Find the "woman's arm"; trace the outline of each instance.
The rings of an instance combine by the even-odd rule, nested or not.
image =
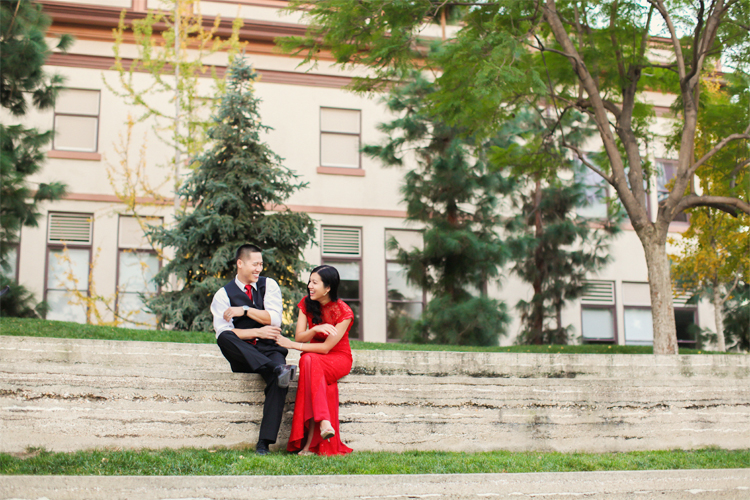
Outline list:
[[[316,333],[321,333],[327,336],[334,336],[338,335],[338,332],[333,325],[327,324],[316,325],[308,330],[307,328],[307,317],[300,309],[295,332],[295,339],[299,342],[305,343],[310,341],[314,338]]]
[[[304,352],[308,352],[326,354],[343,338],[352,320],[348,319],[339,323],[334,327],[331,325],[316,325],[313,329],[319,326],[327,326],[336,329],[336,335],[329,335],[323,343],[305,343],[298,341],[294,341],[282,336],[277,340],[277,344],[283,347],[295,349]],[[307,333],[309,330],[301,333]]]

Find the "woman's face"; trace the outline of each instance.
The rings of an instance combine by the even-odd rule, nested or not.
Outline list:
[[[325,297],[327,297],[331,287],[325,286],[322,280],[318,273],[312,273],[309,280],[308,285],[308,289],[310,296],[312,300],[320,301]]]

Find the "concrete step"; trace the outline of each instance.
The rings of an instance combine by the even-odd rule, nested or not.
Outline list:
[[[163,499],[180,500],[229,500],[240,499],[267,500],[328,499],[332,500],[423,499],[435,500],[448,499],[562,499],[576,498],[618,500],[683,500],[745,500],[750,497],[750,469],[723,469],[719,470],[690,470],[501,474],[276,476],[0,476],[0,500],[159,500]]]
[[[342,439],[356,450],[555,451],[626,451],[716,446],[728,449],[750,448],[750,356],[695,356],[532,354],[383,351],[355,351],[353,372],[340,382]],[[31,445],[61,452],[98,447],[154,448],[171,447],[253,446],[257,437],[263,402],[263,383],[258,375],[232,373],[216,345],[9,337],[0,337],[0,452],[20,452]],[[284,447],[290,429],[296,386],[291,386],[278,445]],[[297,364],[300,355],[294,350],[287,360]]]

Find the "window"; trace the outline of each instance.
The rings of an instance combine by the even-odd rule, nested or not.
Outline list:
[[[357,110],[330,108],[320,108],[320,167],[328,167],[348,169],[360,169],[360,150],[361,112]]]
[[[361,306],[362,286],[362,228],[342,227],[328,227],[324,226],[321,230],[322,263],[335,267],[340,274],[339,297],[350,306],[354,314],[353,324],[350,331],[350,339],[363,339]]]
[[[700,329],[697,324],[697,305],[690,302],[691,295],[686,293],[682,290],[674,290],[673,299],[678,346],[692,348],[699,348],[699,337],[698,333]]]
[[[7,250],[6,257],[6,262],[9,266],[7,269],[0,266],[0,273],[11,281],[16,282],[18,281],[18,265],[19,247],[18,243],[9,243],[5,245]]]
[[[653,328],[649,284],[647,283],[633,283],[623,282],[624,327],[625,333],[625,345],[653,345]]]
[[[141,226],[135,217],[125,216],[120,216],[118,232],[117,294],[116,309],[118,317],[125,321],[125,326],[132,328],[152,328],[156,326],[156,316],[146,310],[144,300],[157,294],[159,290],[153,280],[154,275],[159,271],[160,263],[158,256],[152,248],[145,237]],[[153,224],[154,220],[148,221]]]
[[[45,319],[85,323],[87,319],[87,306],[78,299],[76,292],[87,296],[89,287],[89,278],[93,224],[93,214],[50,213],[48,217],[47,261],[45,297],[50,309]]]
[[[423,237],[421,231],[409,230],[393,230],[387,229],[385,233],[386,257],[386,276],[387,290],[386,294],[387,314],[387,340],[401,340],[413,321],[420,317],[425,306],[425,293],[421,288],[407,281],[405,267],[397,261],[397,250],[390,249],[390,242],[395,240],[399,247],[407,251],[416,248],[421,250],[423,246]]]
[[[577,181],[583,183],[584,187],[585,201],[585,205],[576,208],[577,215],[581,217],[595,219],[606,219],[608,216],[608,206],[607,202],[608,190],[606,181],[599,175],[590,169],[581,164],[578,170],[575,174]],[[590,161],[590,158],[586,158]]]
[[[57,150],[81,152],[96,152],[98,148],[98,133],[100,106],[100,91],[96,90],[72,89],[65,89],[60,92],[56,100],[54,116],[54,132],[53,149]]]
[[[616,318],[614,281],[586,281],[586,288],[581,300],[582,330],[583,341],[592,342],[602,341],[607,342],[616,342]]]
[[[658,170],[657,183],[657,196],[658,204],[660,205],[665,202],[668,196],[669,196],[671,184],[674,179],[677,169],[677,161],[660,159],[661,160],[656,160]],[[688,216],[685,212],[681,212],[673,218],[673,222],[688,222]]]

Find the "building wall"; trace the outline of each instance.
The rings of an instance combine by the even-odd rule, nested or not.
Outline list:
[[[289,208],[310,213],[320,228],[336,226],[362,229],[362,293],[363,341],[386,342],[386,270],[385,229],[416,228],[407,224],[400,192],[403,170],[382,167],[377,161],[361,156],[361,169],[320,169],[321,107],[359,110],[361,114],[361,144],[378,143],[384,139],[376,125],[391,118],[378,99],[354,94],[342,89],[352,75],[365,74],[361,68],[344,72],[325,59],[312,69],[296,67],[301,60],[274,52],[270,35],[254,34],[252,26],[288,32],[301,29],[299,15],[279,15],[278,8],[286,3],[275,0],[202,1],[200,6],[204,15],[220,14],[230,20],[238,11],[246,20],[247,57],[261,75],[255,86],[263,123],[273,128],[264,138],[272,149],[284,159],[284,164],[310,185],[288,199]],[[46,69],[65,75],[68,87],[101,91],[97,151],[93,155],[52,152],[42,172],[32,182],[63,181],[69,186],[66,200],[44,205],[39,227],[22,229],[18,279],[40,298],[44,296],[47,262],[47,212],[93,213],[92,255],[97,256],[92,278],[98,294],[113,298],[117,287],[118,216],[125,208],[118,200],[108,171],[116,172],[124,155],[118,152],[127,129],[128,116],[137,112],[105,86],[105,81],[117,89],[117,73],[110,70],[113,60],[110,22],[122,7],[136,13],[154,7],[154,0],[69,0],[44,4],[55,20],[50,33],[72,32],[79,38],[67,55],[55,54]],[[612,263],[591,279],[614,282],[617,342],[625,343],[623,283],[647,283],[645,259],[636,234],[626,223],[625,231],[611,243]],[[171,148],[156,139],[148,123],[133,126],[128,158],[131,168],[138,163],[140,147],[145,143],[146,174],[153,185],[161,183],[170,173]],[[491,284],[490,294],[507,302],[514,317],[507,336],[500,339],[501,344],[512,343],[521,326],[513,308],[518,300],[531,298],[531,288],[505,271],[500,282]],[[665,134],[669,131],[668,109],[672,97],[651,93],[646,97],[657,106],[656,131]],[[572,325],[574,337],[581,334],[581,303],[573,303],[564,310],[563,323]],[[64,8],[101,7],[101,20],[71,20]],[[169,224],[172,206],[143,204],[138,215],[160,216]],[[31,113],[25,121],[44,129],[53,128],[54,112]],[[317,265],[323,261],[320,241],[303,251],[307,262]],[[702,303],[698,309],[699,325],[711,328],[711,307]],[[654,158],[664,158],[668,155],[658,143],[651,153]],[[140,87],[148,84],[148,76],[138,73],[134,80]],[[162,97],[160,107],[168,114],[174,106]],[[212,55],[212,62],[226,64],[226,54]],[[133,45],[123,46],[125,57],[136,56]],[[168,182],[159,192],[170,199],[172,186]],[[598,143],[593,141],[586,150],[598,150]],[[674,223],[675,231],[683,230],[686,224]],[[205,90],[210,95],[210,80],[205,80]],[[651,204],[656,207],[656,193],[653,189]]]

